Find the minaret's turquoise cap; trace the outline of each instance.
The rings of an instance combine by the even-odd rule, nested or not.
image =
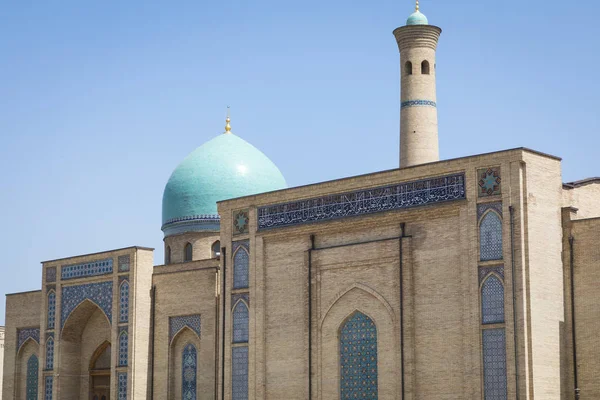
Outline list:
[[[406,24],[407,26],[414,25],[428,25],[428,20],[426,16],[424,14],[420,12],[419,7],[419,1],[417,0],[416,5],[415,12],[408,17]]]

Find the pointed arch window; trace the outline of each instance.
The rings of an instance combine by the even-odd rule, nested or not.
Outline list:
[[[122,331],[120,335],[119,336],[119,347],[118,362],[118,366],[127,366],[128,362],[128,335],[127,331]]]
[[[243,301],[239,301],[236,305],[233,312],[233,343],[247,343],[249,340],[249,311],[247,305]]]
[[[361,312],[357,312],[342,325],[340,333],[340,380],[341,400],[347,400],[359,398],[364,399],[377,399],[378,395],[377,344],[377,331],[374,322],[367,316]]]
[[[46,364],[45,369],[48,370],[53,370],[54,368],[54,341],[52,337],[49,337],[46,343]]]
[[[481,261],[500,260],[502,259],[502,249],[503,245],[502,234],[502,222],[500,216],[495,212],[489,210],[483,217],[480,223],[480,257]]]
[[[167,265],[171,264],[171,247],[169,246],[167,246],[165,252],[165,265]]]
[[[234,261],[233,284],[234,289],[249,288],[249,255],[245,247],[240,246],[236,252],[234,257]]]
[[[120,287],[119,310],[119,323],[128,322],[129,304],[129,284],[127,280],[124,280]]]
[[[31,355],[27,362],[27,368],[26,391],[26,400],[38,400],[38,377],[39,361],[37,355]]]
[[[48,299],[47,322],[47,329],[54,329],[55,325],[56,307],[56,295],[54,291],[55,290],[51,290],[48,295]]]
[[[482,314],[482,323],[487,324],[504,323],[504,287],[500,279],[495,274],[490,274],[485,280],[481,288]]]
[[[197,362],[197,351],[194,345],[190,343],[184,347],[182,357],[182,398],[185,400],[196,400]]]
[[[187,243],[185,246],[184,251],[184,261],[187,262],[192,261],[193,255],[193,248],[191,243]]]

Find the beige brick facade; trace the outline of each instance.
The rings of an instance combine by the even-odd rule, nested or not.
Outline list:
[[[0,326],[0,400],[2,399],[2,379],[3,373],[4,353],[4,348],[5,330],[3,326]]]

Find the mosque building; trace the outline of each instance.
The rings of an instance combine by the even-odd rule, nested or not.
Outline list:
[[[400,121],[400,168],[288,189],[280,171],[263,153],[232,132],[228,116],[225,132],[191,152],[175,169],[164,189],[162,216],[165,256],[164,265],[153,265],[153,249],[136,246],[42,262],[41,290],[7,295],[2,400],[101,400],[118,399],[183,400],[484,399],[600,399],[600,309],[597,305],[600,283],[600,177],[563,184],[560,159],[525,147],[439,161],[436,91],[436,50],[442,29],[430,24],[418,8],[394,33],[400,54],[401,94]]]

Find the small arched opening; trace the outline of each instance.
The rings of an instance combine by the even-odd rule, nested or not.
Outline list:
[[[213,258],[219,258],[221,253],[220,245],[220,241],[218,240],[215,242],[214,242],[211,248],[212,259]]]
[[[192,261],[193,255],[193,249],[192,244],[188,242],[185,246],[184,249],[184,262],[187,262]]]
[[[171,248],[170,246],[166,246],[165,253],[165,265],[167,265],[171,264]]]
[[[422,74],[429,75],[430,73],[430,65],[428,61],[426,60],[424,60],[421,64],[421,72]]]
[[[408,75],[412,75],[413,73],[413,69],[412,62],[408,61],[405,64],[405,74]]]

